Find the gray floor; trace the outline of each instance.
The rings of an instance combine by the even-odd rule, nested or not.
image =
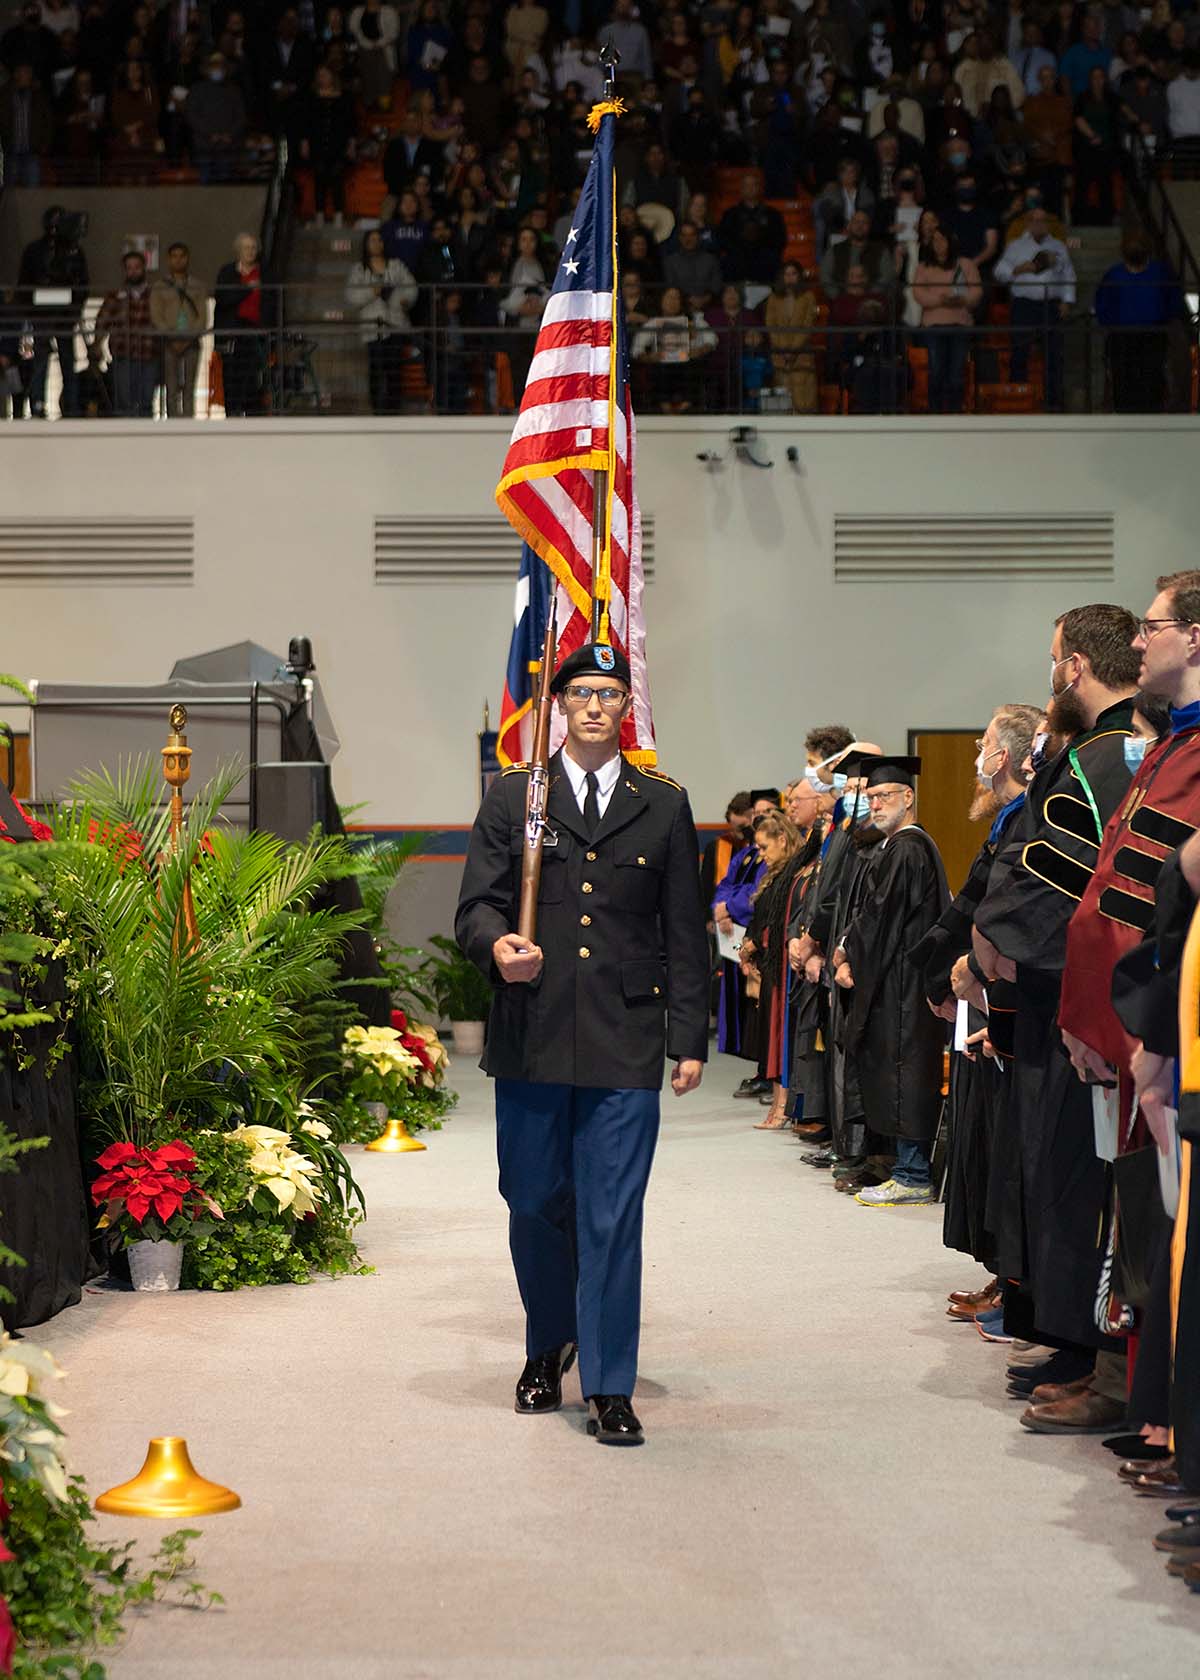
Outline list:
[[[69,1367],[63,1387],[73,1459],[97,1492],[134,1472],[150,1434],[186,1434],[199,1470],[240,1490],[245,1509],[204,1523],[200,1575],[229,1599],[223,1613],[154,1612],[111,1663],[112,1680],[454,1680],[741,1680],[1080,1675],[1162,1680],[1198,1672],[1200,1601],[1168,1577],[1149,1543],[1162,1509],[1119,1488],[1100,1442],[1029,1437],[1001,1392],[1005,1350],[944,1319],[944,1292],[976,1282],[977,1268],[941,1249],[938,1211],[861,1209],[800,1163],[790,1137],[751,1132],[745,1105],[727,1100],[741,1069],[718,1061],[698,1095],[664,1102],[665,1125],[649,1201],[641,1411],[650,1439],[640,1451],[605,1450],[585,1437],[577,1387],[559,1416],[517,1419],[510,1402],[523,1342],[496,1187],[487,1089],[478,1075],[460,1070],[463,1106],[425,1155],[358,1158],[372,1210],[364,1244],[377,1275],[301,1288],[167,1298],[97,1293],[35,1335]],[[160,1525],[101,1519],[100,1532],[148,1538]]]

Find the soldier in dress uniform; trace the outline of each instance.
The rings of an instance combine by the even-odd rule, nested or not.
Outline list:
[[[585,644],[563,662],[550,685],[566,720],[566,742],[552,758],[535,946],[516,935],[528,778],[525,766],[506,771],[488,790],[471,834],[456,920],[457,942],[496,987],[482,1066],[495,1082],[501,1193],[509,1207],[511,1252],[527,1320],[527,1361],[516,1388],[517,1412],[546,1413],[561,1406],[563,1377],[578,1356],[590,1435],[610,1444],[638,1444],[644,1436],[632,1406],[639,1340],[643,1201],[657,1139],[664,1055],[675,1061],[671,1085],[678,1096],[699,1086],[708,1038],[708,942],[698,880],[698,845],[686,792],[666,777],[633,766],[619,753],[620,726],[632,703],[629,665],[612,646]]]

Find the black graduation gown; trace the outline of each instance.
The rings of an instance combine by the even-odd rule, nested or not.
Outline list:
[[[1123,701],[1102,713],[1094,728],[1079,735],[1033,780],[1021,815],[994,862],[986,894],[975,916],[976,927],[1017,965],[1012,1106],[1020,1145],[1023,1240],[1019,1275],[1032,1298],[1036,1328],[1058,1339],[1095,1346],[1105,1341],[1096,1325],[1096,1300],[1103,1258],[1104,1220],[1110,1189],[1110,1169],[1095,1156],[1092,1093],[1076,1076],[1063,1049],[1057,1019],[1068,924],[1095,867],[1102,828],[1119,807],[1130,781],[1123,745],[1132,725],[1132,702]],[[1085,788],[1071,759],[1072,749],[1086,780]]]
[[[847,846],[839,861],[838,882],[827,926],[827,942],[821,941],[829,957],[822,979],[827,991],[829,1018],[828,1042],[832,1045],[830,1072],[831,1103],[830,1116],[835,1151],[843,1161],[857,1161],[867,1154],[869,1145],[865,1103],[861,1087],[856,1056],[847,1043],[847,1025],[851,995],[834,983],[832,958],[859,909],[881,841],[872,828],[870,841],[864,828],[849,829]]]
[[[952,1054],[949,1090],[943,1233],[944,1246],[966,1253],[994,1269],[999,1247],[988,1217],[989,1199],[995,1139],[1003,1129],[1012,1075],[1010,1065],[976,1054],[974,1061],[961,1054]],[[995,839],[990,832],[974,859],[962,889],[913,952],[913,960],[922,966],[927,999],[938,1005],[951,997],[950,973],[958,959],[970,952],[974,914],[985,894],[994,858],[1022,808],[1023,802],[1009,811]],[[971,1007],[967,1013],[970,1034],[987,1025],[992,1042],[1008,1057],[1011,1053],[1011,1034],[1002,1023],[1003,1011],[987,1015]],[[1016,1177],[1010,1165],[1004,1177],[1010,1186]],[[1016,1206],[1019,1230],[1019,1201]]]
[[[856,1061],[868,1127],[881,1135],[917,1141],[931,1140],[936,1132],[941,1102],[945,1025],[928,1009],[922,970],[910,954],[943,912],[950,898],[940,854],[927,833],[914,824],[897,831],[884,842],[873,860],[857,914],[842,939],[855,980],[848,1007],[846,1044]]]

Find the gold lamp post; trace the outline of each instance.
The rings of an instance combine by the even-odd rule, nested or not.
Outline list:
[[[172,853],[177,853],[183,826],[183,808],[182,789],[189,779],[192,750],[187,742],[186,733],[188,715],[185,705],[176,702],[171,708],[169,715],[169,733],[166,746],[161,750],[164,778],[171,789],[170,820]],[[181,910],[181,918],[186,928],[188,947],[193,950],[200,945],[189,879],[185,880]],[[179,926],[177,922],[174,938],[179,939]]]

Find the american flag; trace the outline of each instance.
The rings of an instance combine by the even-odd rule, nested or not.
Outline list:
[[[641,520],[635,490],[635,427],[628,378],[628,356],[615,250],[614,130],[620,102],[607,102],[592,111],[598,118],[597,140],[540,325],[535,351],[495,499],[528,546],[548,565],[556,581],[557,662],[591,639],[593,471],[608,471],[608,537],[595,591],[604,606],[600,637],[627,654],[632,672],[634,703],[622,729],[622,751],[636,764],[654,766],[656,757],[645,656]],[[502,706],[499,755],[503,763],[513,762],[503,751],[507,719]]]

